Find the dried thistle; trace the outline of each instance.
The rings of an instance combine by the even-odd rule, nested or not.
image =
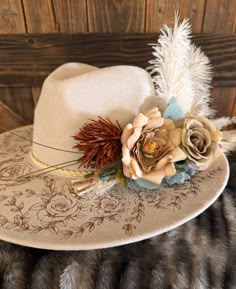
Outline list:
[[[83,156],[77,161],[81,164],[79,167],[83,167],[88,168],[92,162],[95,164],[96,169],[99,169],[105,166],[110,165],[117,162],[121,157],[121,153],[122,147],[120,139],[121,139],[122,130],[117,121],[117,125],[112,123],[109,118],[98,117],[98,120],[91,120],[91,123],[86,123],[74,137],[74,139],[80,142],[75,146],[79,151],[83,152]]]

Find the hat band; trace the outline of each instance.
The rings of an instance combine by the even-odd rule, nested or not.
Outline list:
[[[30,156],[33,162],[39,167],[46,170],[42,173],[47,173],[54,172],[54,171],[58,174],[65,176],[74,177],[83,177],[88,175],[92,173],[94,171],[77,171],[65,169],[55,166],[49,165],[43,162],[36,158],[31,149],[30,152]],[[49,171],[45,171],[48,169],[50,169]]]

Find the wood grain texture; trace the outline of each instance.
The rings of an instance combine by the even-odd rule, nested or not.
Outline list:
[[[87,0],[88,22],[89,32],[144,32],[145,24],[145,18],[146,0],[98,0]]]
[[[41,87],[32,87],[32,97],[34,106],[36,106],[37,103],[41,92]]]
[[[19,88],[15,87],[13,88],[7,87],[9,88],[1,88],[0,91],[0,101],[2,102],[9,107],[9,110],[13,111],[16,115],[21,116],[21,119],[26,123],[31,123],[33,122],[34,102],[33,104],[32,92],[31,88]]]
[[[114,1],[112,0],[102,0],[98,1],[94,0],[87,0],[87,4],[88,30],[90,32],[119,32],[120,29],[118,15],[116,6]]]
[[[15,33],[26,33],[24,19],[22,8],[20,0],[1,0],[0,3],[0,33],[4,34]]]
[[[57,27],[59,32],[72,32],[70,33],[79,32],[86,32],[88,31],[87,24],[87,15],[86,0],[52,0],[53,5],[55,14],[55,18],[56,26]]]
[[[146,68],[149,60],[153,59],[151,46],[146,44],[156,42],[158,34],[121,34],[109,34],[102,33],[100,34],[57,34],[35,35],[0,35],[0,87],[8,86],[37,87],[41,86],[44,79],[51,71],[60,65],[67,62],[82,62],[101,67],[124,64],[131,65],[135,65]],[[214,68],[214,76],[213,85],[220,87],[236,87],[236,35],[222,35],[209,34],[205,35],[197,35],[192,39],[197,45],[201,45],[203,50],[209,57]]]
[[[205,15],[204,19],[203,32],[207,32],[213,33],[211,32],[224,33],[235,33],[236,31],[236,1],[234,0],[206,0],[206,4]]]
[[[233,107],[231,116],[232,116],[236,117],[236,88],[235,88],[234,92],[235,96],[235,99]],[[236,130],[236,124],[234,125],[235,127]]]
[[[232,115],[232,116],[236,117],[236,103],[235,103],[233,108]],[[234,125],[235,127],[236,130],[236,125]]]
[[[1,127],[3,127],[8,130],[11,129],[13,129],[21,126],[26,125],[26,122],[18,115],[13,111],[5,104],[0,100],[0,133],[5,132]]]
[[[193,40],[197,45],[199,45],[209,58],[211,62],[213,69],[213,75],[214,79],[213,82],[214,86],[220,87],[236,87],[236,42],[235,44],[236,38],[236,34],[199,34],[194,37]],[[224,79],[223,81],[222,76]]]
[[[58,31],[58,27],[56,27],[55,18],[53,8],[51,1],[52,0],[22,0],[23,6],[24,11],[25,15],[27,31],[29,33],[39,33],[56,32]]]
[[[236,88],[214,88],[212,91],[212,100],[211,107],[213,107],[216,111],[216,115],[217,117],[228,116],[232,116],[235,101],[236,93],[235,95],[236,89]]]
[[[193,1],[185,0],[171,0],[167,1],[161,0],[147,0],[146,23],[146,32],[159,32],[163,24],[173,24],[175,16],[175,11],[178,10],[180,15],[180,20],[183,20],[185,17],[190,19],[190,24],[191,22],[193,32],[201,32],[202,28],[203,18],[204,12],[205,0],[191,0]]]
[[[42,33],[65,32],[149,32],[159,32],[164,23],[173,24],[175,11],[179,11],[181,20],[185,17],[190,18],[193,32],[235,33],[236,29],[236,4],[235,0],[132,0],[0,0],[0,33]]]

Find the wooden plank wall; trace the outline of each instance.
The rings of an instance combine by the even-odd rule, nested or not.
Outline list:
[[[180,14],[180,20],[188,16],[192,25],[192,29],[194,33],[216,33],[231,34],[228,39],[235,37],[236,23],[236,0],[170,0],[166,1],[160,0],[0,0],[0,34],[4,35],[21,34],[33,34],[38,33],[42,34],[55,33],[91,33],[100,32],[105,33],[109,32],[124,33],[152,33],[159,32],[161,27],[165,23],[169,24],[173,23],[175,10],[178,9]],[[11,116],[11,120],[6,124],[9,128],[32,122],[33,118],[33,110],[40,92],[40,85],[29,85],[17,87],[18,85],[0,86],[0,120],[3,121]],[[226,87],[218,86],[213,89],[213,106],[218,109],[218,115],[236,115],[236,81],[235,74],[231,74],[230,78],[231,84]],[[215,62],[217,65],[217,57],[221,57],[224,42],[222,39],[222,44],[217,46],[218,48],[214,50],[212,54],[215,58]],[[235,45],[229,45],[226,50],[231,60],[236,58],[236,54]],[[5,38],[1,38],[0,45],[5,43]],[[231,70],[236,70],[234,65]],[[32,45],[37,45],[37,43],[32,43]],[[212,43],[212,47],[216,44]]]

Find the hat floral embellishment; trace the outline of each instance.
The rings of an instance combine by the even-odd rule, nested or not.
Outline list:
[[[122,131],[117,121],[117,125],[113,124],[110,120],[99,117],[98,120],[93,120],[89,123],[84,124],[78,134],[73,137],[80,142],[74,147],[79,149],[77,150],[84,152],[83,156],[79,159],[80,167],[83,166],[87,168],[94,163],[96,169],[100,169],[105,166],[115,162],[119,159],[121,146],[120,139]]]
[[[140,186],[145,188],[152,189],[164,184],[170,185],[177,184],[182,184],[198,171],[207,169],[213,160],[218,156],[221,149],[220,142],[222,138],[222,134],[207,118],[194,115],[185,116],[177,102],[175,97],[172,97],[162,116],[158,106],[154,107],[144,113],[140,113],[134,118],[132,123],[128,123],[122,130],[118,122],[114,124],[107,118],[98,117],[98,120],[93,120],[89,123],[86,123],[73,138],[79,142],[75,147],[83,152],[82,156],[78,161],[81,167],[89,168],[89,166],[95,167],[96,171],[91,174],[86,181],[75,182],[75,189],[84,193],[84,189],[89,189],[91,186],[105,184],[104,188],[106,188],[106,183],[111,184],[120,183],[127,186],[130,181],[134,181]]]
[[[143,114],[141,113],[135,117],[133,124],[128,124],[125,128],[121,137],[122,147],[122,159],[124,175],[129,178],[136,179],[143,179],[158,184],[160,184],[164,177],[168,176],[172,176],[176,174],[176,170],[174,164],[176,162],[186,160],[186,155],[180,147],[181,141],[181,135],[182,131],[181,128],[177,128],[173,120],[162,118],[159,109],[156,107]]]
[[[200,48],[191,43],[191,27],[187,18],[180,24],[178,14],[176,16],[174,27],[164,26],[156,43],[152,44],[154,59],[149,61],[150,66],[148,68],[155,89],[156,105],[147,111],[143,111],[136,115],[131,121],[121,128],[118,122],[114,123],[109,119],[98,116],[98,120],[94,119],[84,125],[74,138],[79,143],[74,146],[82,153],[82,157],[78,160],[79,166],[92,170],[85,180],[74,180],[72,188],[76,191],[83,193],[92,188],[97,187],[101,191],[117,183],[126,186],[134,184],[149,189],[154,189],[160,186],[167,185],[183,184],[200,171],[208,169],[214,160],[222,153],[227,153],[236,150],[236,130],[227,131],[223,129],[236,122],[234,118],[227,117],[215,118],[215,110],[210,107],[212,72],[209,60]]]

